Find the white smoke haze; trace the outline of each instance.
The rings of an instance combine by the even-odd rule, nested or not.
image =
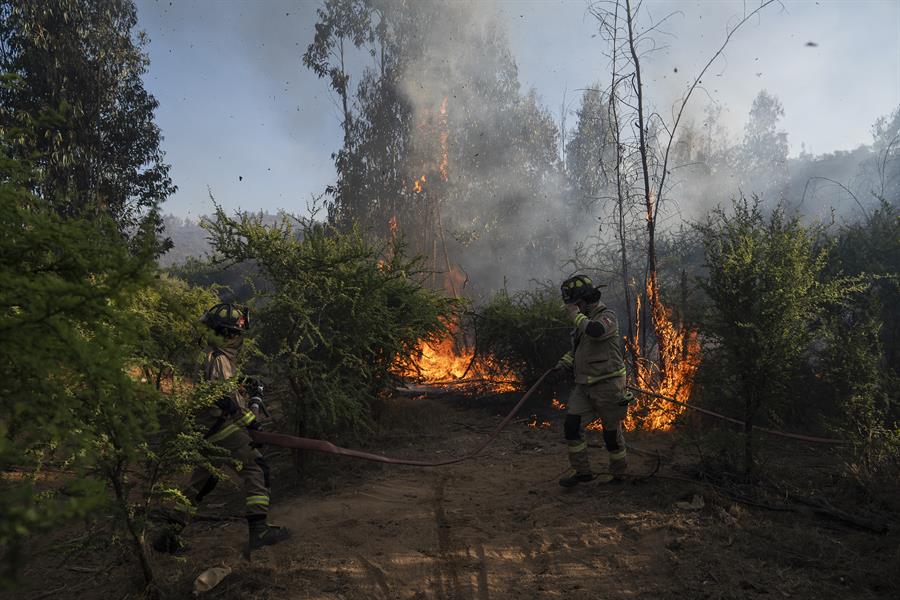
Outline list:
[[[567,220],[571,212],[566,200],[567,186],[557,154],[558,134],[555,121],[534,93],[522,92],[514,57],[510,53],[504,25],[495,4],[480,2],[456,2],[440,5],[422,53],[404,71],[401,88],[414,108],[413,163],[430,166],[430,178],[441,171],[442,152],[447,152],[446,186],[435,185],[431,178],[423,186],[426,194],[440,188],[440,210],[451,262],[463,270],[475,287],[475,294],[488,294],[505,285],[513,290],[533,287],[535,280],[558,279],[562,263],[572,250],[572,239],[579,237]],[[410,182],[419,175],[412,169]]]
[[[505,3],[457,2],[440,7],[420,56],[407,69],[402,88],[415,109],[416,122],[422,124],[413,132],[413,145],[419,153],[414,163],[435,166],[441,160],[438,140],[441,108],[446,107],[449,152],[448,185],[439,201],[445,229],[460,243],[450,245],[451,262],[460,265],[481,292],[489,293],[505,285],[512,290],[532,288],[536,281],[554,281],[570,273],[577,265],[604,276],[604,266],[597,261],[614,245],[614,189],[606,189],[589,213],[576,211],[577,203],[561,161],[529,164],[528,152],[535,150],[507,137],[511,130],[509,119],[520,117],[529,101],[534,102],[536,121],[520,124],[531,127],[544,120],[549,127],[542,133],[557,146],[559,142],[558,122],[535,93],[521,89],[515,58],[507,48]],[[856,204],[840,186],[817,183],[803,189],[794,177],[787,181],[771,169],[751,171],[750,158],[787,174],[789,146],[772,148],[772,159],[753,155],[769,150],[742,146],[748,117],[716,100],[724,95],[717,82],[730,70],[746,71],[759,61],[747,55],[752,46],[739,34],[709,72],[691,100],[676,135],[659,220],[660,234],[679,229],[740,194],[759,195],[769,207],[780,201],[811,218],[823,218],[836,206],[839,213],[852,214]],[[704,63],[719,48],[726,34],[720,23],[735,24],[738,6],[704,6],[700,15],[674,14],[673,19],[697,18],[696,35],[709,41],[692,57],[679,54],[679,37],[663,29],[644,45],[652,50],[643,56],[648,115],[656,113],[669,128],[681,98]],[[849,182],[860,169],[853,157],[845,156],[845,161],[828,169],[838,181]],[[601,73],[601,81],[608,80],[609,60],[601,54],[586,62],[585,82],[590,72]],[[670,6],[654,6],[641,14],[641,28],[652,27]],[[788,140],[781,117],[775,116],[770,128],[773,139]],[[743,77],[739,86],[743,94],[762,90],[756,77]],[[749,31],[779,16],[777,6],[746,26]],[[817,172],[817,165],[803,164],[796,171],[807,181]],[[640,236],[641,217],[632,213],[628,225]],[[532,177],[523,177],[522,164],[543,170]],[[666,131],[659,130],[659,144],[666,145]],[[517,108],[509,105],[510,95],[516,95]],[[593,245],[595,256],[583,251]]]
[[[439,204],[444,235],[434,264],[444,270],[443,242],[452,262],[469,274],[471,292],[480,297],[506,284],[512,290],[533,288],[535,280],[556,282],[579,267],[606,278],[614,254],[612,189],[600,190],[587,211],[560,157],[560,108],[564,91],[566,140],[571,141],[582,90],[598,80],[602,89],[610,78],[605,46],[586,2],[394,2],[383,5],[423,14],[428,26],[407,35],[419,37],[421,52],[408,58],[400,89],[414,109],[410,154],[405,157],[407,188],[427,173],[421,200]],[[880,187],[871,167],[877,151],[856,146],[872,142],[867,130],[874,120],[900,106],[900,54],[860,43],[860,32],[879,27],[900,9],[854,5],[791,3],[766,11],[737,34],[692,99],[676,137],[668,189],[661,207],[660,228],[674,231],[738,194],[762,194],[767,203],[783,197],[789,207],[812,219],[858,218],[875,203],[871,191]],[[234,93],[205,92],[223,106],[209,112],[221,123],[215,129],[203,125],[203,110],[190,112],[197,128],[166,124],[174,111],[162,112],[160,126],[176,147],[173,173],[180,188],[172,209],[187,197],[196,216],[209,184],[227,208],[304,213],[308,196],[321,193],[331,167],[330,155],[341,148],[340,114],[326,80],[315,78],[300,60],[314,33],[316,3],[272,2],[232,5],[220,11],[205,3],[178,3],[167,18],[154,3],[140,1],[140,15],[154,14],[150,24],[152,73],[155,79],[191,67],[190,58],[208,44],[224,59],[237,48],[233,68],[221,68],[221,57],[208,57],[174,94],[180,103],[196,85],[211,87],[216,75],[206,65],[228,72]],[[643,63],[648,106],[670,124],[672,105],[723,40],[726,29],[745,8],[741,3],[647,2],[638,24],[645,28],[672,12],[676,14],[654,36],[658,49],[645,55]],[[786,181],[770,181],[764,166],[749,174],[744,133],[753,99],[763,88],[783,103],[784,115],[774,123],[773,132],[787,132]],[[348,53],[353,93],[367,68],[377,70],[377,61],[360,49]],[[864,68],[882,74],[865,86],[847,85],[849,74]],[[877,98],[882,107],[861,118],[858,109],[867,97]],[[194,152],[185,150],[193,128],[203,133]],[[811,133],[841,132],[831,147]],[[229,101],[247,101],[252,92],[260,97],[247,105],[224,108]],[[631,213],[629,226],[640,233],[640,214]],[[158,52],[182,52],[179,65]],[[447,150],[446,183],[440,175],[444,146]],[[166,107],[166,88],[158,85],[154,92]],[[639,233],[635,233],[629,249],[640,249]],[[813,157],[809,149],[839,151]],[[843,99],[842,109],[828,103],[832,97]]]

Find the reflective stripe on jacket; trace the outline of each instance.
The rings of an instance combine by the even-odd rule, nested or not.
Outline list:
[[[599,301],[596,305],[586,307],[586,314],[579,314],[576,318],[576,326],[573,332],[574,377],[577,384],[592,384],[615,377],[625,376],[626,373],[617,322],[614,312]],[[585,333],[586,325],[592,321],[600,323],[604,331],[603,335],[594,337]]]

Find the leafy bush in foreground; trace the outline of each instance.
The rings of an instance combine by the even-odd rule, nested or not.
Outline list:
[[[813,345],[821,338],[821,325],[831,309],[845,302],[852,293],[861,291],[865,286],[855,279],[823,277],[828,250],[816,247],[813,232],[796,218],[788,218],[779,208],[766,218],[761,211],[758,202],[741,199],[733,203],[731,214],[719,209],[710,214],[705,222],[697,226],[702,239],[709,274],[699,282],[709,299],[709,311],[701,325],[706,338],[706,364],[721,368],[719,396],[726,401],[739,399],[743,409],[742,419],[745,423],[743,467],[748,475],[754,466],[753,427],[765,419],[783,415],[792,408],[796,377],[805,370]]]
[[[205,221],[219,263],[254,262],[267,288],[258,291],[255,331],[264,363],[274,386],[286,390],[286,411],[291,430],[300,435],[314,435],[345,430],[359,432],[369,428],[371,409],[376,396],[392,378],[392,367],[411,356],[419,339],[435,339],[445,332],[445,324],[457,303],[423,287],[418,271],[418,261],[405,258],[401,242],[381,249],[371,246],[357,230],[344,233],[319,223],[284,217],[280,222],[267,227],[256,215],[240,214],[231,219],[219,208],[215,220]]]
[[[197,302],[205,303],[211,293],[189,289],[168,279],[154,279],[157,244],[152,229],[141,231],[128,241],[119,233],[115,220],[100,216],[89,219],[59,216],[45,201],[30,194],[22,183],[28,167],[0,156],[4,176],[0,190],[0,328],[0,474],[0,537],[7,584],[23,563],[28,538],[102,509],[115,516],[110,537],[122,531],[128,548],[137,558],[147,584],[153,581],[153,571],[143,542],[145,509],[162,488],[161,475],[188,469],[199,459],[199,439],[189,426],[195,395],[184,389],[163,393],[155,383],[165,377],[175,382],[197,348],[189,340]]]

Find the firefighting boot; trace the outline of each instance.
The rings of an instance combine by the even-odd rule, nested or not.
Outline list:
[[[604,430],[603,434],[605,445],[609,453],[609,469],[608,482],[617,482],[623,480],[623,476],[627,470],[627,457],[624,437],[619,426],[615,431]]]
[[[156,532],[152,541],[152,546],[155,551],[168,554],[179,554],[184,552],[187,548],[187,544],[181,534],[182,529],[175,526],[166,526]]]
[[[195,510],[193,506],[184,504],[179,504],[172,508],[158,508],[150,511],[150,520],[158,524],[153,530],[151,544],[154,550],[158,552],[172,554],[179,554],[187,549],[187,545],[182,536],[182,532],[190,524]]]
[[[290,538],[291,534],[290,529],[269,525],[266,521],[266,515],[254,515],[248,518],[249,538],[248,551],[256,550],[266,546],[273,545]]]
[[[567,475],[559,480],[559,485],[563,487],[572,487],[580,483],[585,483],[593,480],[595,476],[591,471],[587,454],[587,445],[585,441],[581,440],[569,440],[568,445],[569,459],[572,469]]]

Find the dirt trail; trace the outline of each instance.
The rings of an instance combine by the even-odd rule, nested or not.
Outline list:
[[[435,600],[546,597],[589,598],[642,594],[664,584],[666,571],[663,559],[665,536],[659,527],[637,528],[628,523],[642,515],[630,514],[620,518],[627,490],[602,491],[597,485],[561,494],[555,481],[564,454],[547,452],[547,432],[527,432],[532,449],[511,449],[509,439],[484,459],[437,471],[386,471],[370,477],[356,489],[320,497],[299,499],[279,504],[272,518],[295,529],[305,560],[299,562],[288,549],[269,550],[263,563],[278,581],[293,581],[300,588],[271,598],[410,598]],[[640,583],[633,579],[640,572]]]
[[[656,477],[639,484],[604,485],[593,483],[563,491],[555,482],[566,466],[560,420],[550,430],[530,429],[522,422],[511,425],[481,457],[457,465],[433,469],[376,465],[329,457],[319,457],[313,471],[317,475],[299,490],[276,490],[271,520],[294,529],[294,540],[256,553],[250,563],[238,555],[247,533],[241,520],[215,524],[199,523],[188,530],[189,553],[181,559],[157,555],[157,567],[169,584],[186,591],[194,576],[205,568],[225,561],[235,571],[204,598],[256,600],[347,600],[380,599],[418,600],[704,598],[894,598],[884,571],[898,539],[857,532],[812,516],[753,511],[736,506],[695,485]],[[499,419],[499,410],[459,406],[448,400],[404,399],[392,407],[377,449],[394,455],[427,458],[457,455],[474,446]],[[644,453],[631,455],[631,469],[644,473],[653,469],[657,451],[663,458],[663,474],[680,458],[670,434],[630,435],[630,441]],[[240,515],[240,491],[225,485],[210,500]],[[122,588],[111,594],[112,581],[100,582],[80,598],[122,598]],[[692,499],[695,493],[704,497],[703,509],[685,509],[675,503]],[[607,459],[602,448],[590,448],[593,464],[602,466]],[[589,434],[589,442],[600,444],[599,434]]]
[[[590,484],[563,491],[555,482],[566,466],[559,421],[550,430],[530,429],[521,423],[514,424],[481,457],[461,464],[435,469],[348,464],[344,459],[325,459],[329,475],[322,488],[276,502],[272,520],[290,526],[298,536],[291,543],[256,554],[251,564],[238,563],[237,571],[210,598],[465,600],[563,598],[569,600],[607,598],[696,598],[817,597],[867,598],[890,597],[890,593],[875,588],[864,562],[846,560],[862,551],[848,549],[856,540],[871,541],[871,537],[809,517],[750,512],[707,493],[703,509],[684,509],[675,504],[706,493],[696,486],[659,477],[640,484],[608,485]],[[398,456],[441,457],[471,449],[498,420],[497,411],[458,407],[450,401],[400,400],[394,429],[388,431],[382,449]],[[658,452],[669,470],[679,457],[670,434],[630,435],[630,441],[644,453],[631,453],[631,468],[638,472],[651,472]],[[237,523],[229,528],[228,543],[239,544],[244,530]],[[602,448],[591,448],[593,463],[602,466],[607,458]],[[598,434],[588,440],[599,445]]]

